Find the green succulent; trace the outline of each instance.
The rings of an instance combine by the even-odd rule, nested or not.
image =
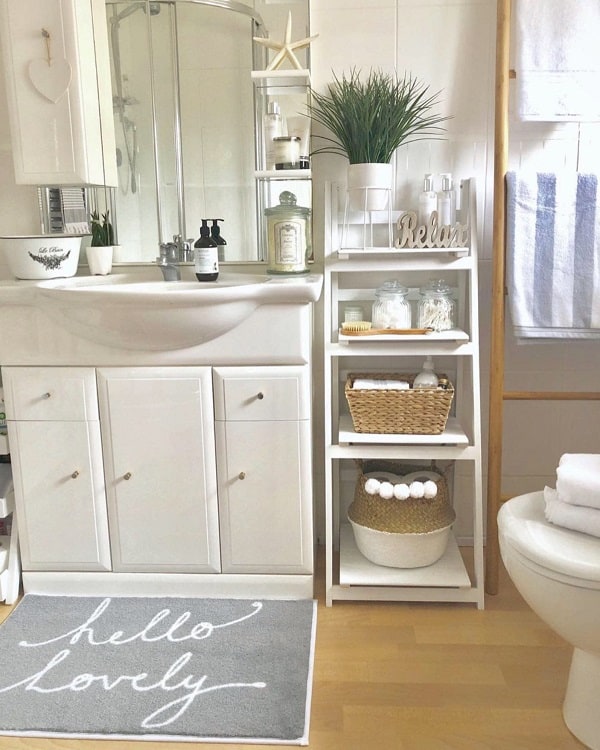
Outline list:
[[[91,246],[96,247],[110,246],[114,245],[114,233],[112,225],[109,220],[109,213],[108,209],[101,217],[96,209],[91,214],[91,233],[92,235]]]
[[[371,71],[365,81],[360,79],[360,72],[353,68],[347,78],[344,74],[340,79],[334,74],[334,82],[329,84],[327,93],[321,94],[311,89],[311,101],[308,107],[309,113],[313,120],[328,129],[334,136],[314,136],[328,142],[311,153],[331,153],[347,156],[351,164],[362,163],[389,163],[396,149],[403,144],[427,138],[439,138],[444,130],[438,124],[451,118],[429,112],[439,103],[439,92],[429,95],[429,87],[407,72],[400,78],[377,69]]]

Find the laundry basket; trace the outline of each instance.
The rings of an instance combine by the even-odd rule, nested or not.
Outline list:
[[[348,510],[348,517],[352,526],[357,547],[364,557],[376,564],[389,567],[412,568],[428,566],[440,559],[445,552],[455,517],[455,512],[449,500],[447,479],[445,473],[436,467],[411,466],[391,461],[361,461],[359,465],[359,474],[356,482],[354,498]],[[413,479],[420,477],[434,481],[438,492],[434,498],[387,499],[368,493],[364,487],[369,475],[381,476],[387,480],[390,474],[402,477],[413,475]]]
[[[349,407],[355,431],[361,433],[398,434],[441,434],[445,429],[455,390],[448,380],[447,387],[413,389],[412,384],[417,374],[363,373],[352,373],[347,376],[345,387],[345,394]],[[386,389],[353,389],[355,379],[374,380],[402,380],[409,383],[410,388],[404,390]],[[447,380],[447,375],[440,374],[440,378]]]

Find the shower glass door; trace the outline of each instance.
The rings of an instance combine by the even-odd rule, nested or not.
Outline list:
[[[226,261],[258,261],[254,172],[255,145],[253,88],[250,73],[253,67],[253,36],[262,34],[250,8],[229,0],[161,0],[157,2],[129,0],[107,4],[119,185],[113,196],[114,214],[122,257],[116,258],[125,262],[147,262],[156,259],[159,243],[172,240],[174,235],[196,240],[202,219],[223,219],[222,235],[227,239]]]

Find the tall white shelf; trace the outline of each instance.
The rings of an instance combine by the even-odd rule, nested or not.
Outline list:
[[[342,232],[344,195],[334,184],[325,190],[324,349],[326,548],[326,602],[329,607],[336,600],[428,601],[475,603],[480,610],[484,606],[483,551],[483,515],[479,360],[476,205],[473,179],[461,182],[461,207],[458,220],[471,228],[468,248],[408,250],[391,247],[342,247],[340,243],[349,233]],[[449,487],[457,512],[465,515],[464,506],[470,508],[469,517],[459,519],[472,528],[472,545],[461,551],[453,535],[441,560],[430,566],[412,569],[389,568],[372,564],[357,550],[351,528],[345,516],[348,497],[345,467],[360,459],[408,460],[424,466],[434,461],[448,467],[464,461],[471,465],[461,478],[461,486],[470,485],[464,501],[457,503],[456,471]],[[416,372],[427,355],[433,356],[437,371],[450,372],[455,390],[454,404],[445,431],[440,435],[381,435],[355,432],[343,392],[344,375],[350,371]],[[344,303],[362,303],[366,310],[376,285],[387,278],[398,278],[415,293],[431,277],[443,278],[454,287],[458,305],[458,329],[428,335],[346,336],[340,333]]]

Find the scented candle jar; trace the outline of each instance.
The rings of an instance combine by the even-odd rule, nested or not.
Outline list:
[[[267,228],[267,248],[268,252],[267,273],[272,274],[300,274],[308,272],[308,260],[311,245],[310,236],[311,232],[310,209],[296,205],[296,196],[289,191],[284,191],[279,195],[280,205],[265,209]]]
[[[435,331],[441,331],[453,329],[455,325],[456,303],[452,296],[451,287],[442,279],[430,281],[428,285],[420,290],[421,297],[418,304],[418,328],[431,328]]]

